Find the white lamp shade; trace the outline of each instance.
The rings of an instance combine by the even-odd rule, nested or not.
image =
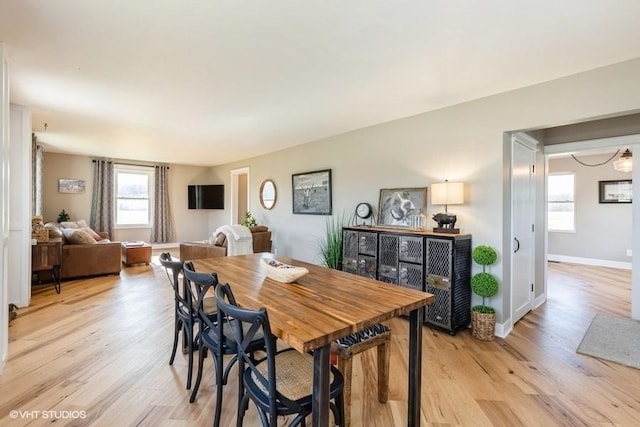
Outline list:
[[[625,172],[631,172],[633,169],[633,161],[632,154],[628,148],[621,156],[620,158],[613,163],[614,169],[618,171]]]
[[[464,204],[464,184],[461,182],[444,182],[442,183],[437,183],[431,184],[431,201],[432,205],[443,205]]]

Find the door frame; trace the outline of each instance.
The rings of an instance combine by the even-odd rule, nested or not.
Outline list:
[[[531,150],[532,156],[532,166],[537,166],[536,154],[539,150],[539,142],[525,133],[519,132],[511,134],[510,183],[511,188],[510,209],[511,214],[510,219],[511,223],[509,253],[511,269],[509,279],[510,283],[509,310],[510,330],[515,323],[515,312],[516,308],[514,302],[515,289],[514,270],[514,252],[515,228],[516,220],[514,216],[515,209],[513,208],[514,194],[513,164],[514,162],[515,145],[519,144]],[[533,310],[536,306],[535,289],[537,243],[536,237],[539,231],[533,230],[531,238],[531,258],[529,267],[530,269],[530,277],[533,288],[529,290],[529,301],[528,305],[529,311]],[[531,214],[532,224],[536,223],[536,213],[538,205],[536,195],[537,184],[536,179],[536,172],[534,168],[530,185],[531,201]],[[543,286],[544,290],[544,300],[546,300],[546,286]],[[544,174],[546,177],[546,170]]]
[[[250,210],[250,202],[251,198],[250,189],[250,167],[241,167],[243,168],[232,169],[230,172],[231,193],[230,214],[230,224],[235,224],[239,222],[237,221],[238,215],[239,189],[239,176],[246,174],[247,178],[246,183],[246,191],[247,199],[246,201],[248,210]]]
[[[606,148],[613,148],[628,147],[640,155],[640,134],[628,135],[578,141],[560,144],[549,145],[543,147],[544,151],[545,161],[548,162],[549,157],[555,154],[563,154],[574,153],[582,151]],[[633,256],[631,262],[632,277],[631,284],[631,319],[640,320],[640,256]],[[633,218],[640,218],[640,203],[632,203],[632,220],[631,228],[632,238],[632,253],[640,254],[640,221],[633,221]],[[640,201],[640,185],[636,185],[632,187],[632,199]],[[633,167],[632,180],[636,182],[640,182],[640,167]],[[545,246],[545,293],[546,291],[546,264],[548,257],[547,249]]]

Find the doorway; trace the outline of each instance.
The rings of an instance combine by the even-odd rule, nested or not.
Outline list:
[[[231,170],[231,199],[230,220],[230,224],[239,224],[244,220],[246,212],[250,211],[250,171],[249,167],[242,168]]]

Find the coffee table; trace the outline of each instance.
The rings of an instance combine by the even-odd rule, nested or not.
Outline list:
[[[152,246],[145,242],[122,242],[122,262],[128,267],[134,264],[138,264],[143,263],[148,265],[151,261],[152,250]]]

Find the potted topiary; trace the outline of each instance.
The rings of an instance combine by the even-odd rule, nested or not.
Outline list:
[[[478,264],[482,266],[483,271],[474,275],[471,279],[471,287],[473,292],[482,298],[482,304],[472,307],[472,337],[482,340],[493,340],[495,335],[495,327],[496,317],[495,310],[485,304],[486,298],[490,298],[496,295],[498,291],[498,282],[496,278],[486,271],[486,266],[494,264],[497,260],[497,253],[492,247],[485,245],[479,245],[472,251],[472,259]]]

